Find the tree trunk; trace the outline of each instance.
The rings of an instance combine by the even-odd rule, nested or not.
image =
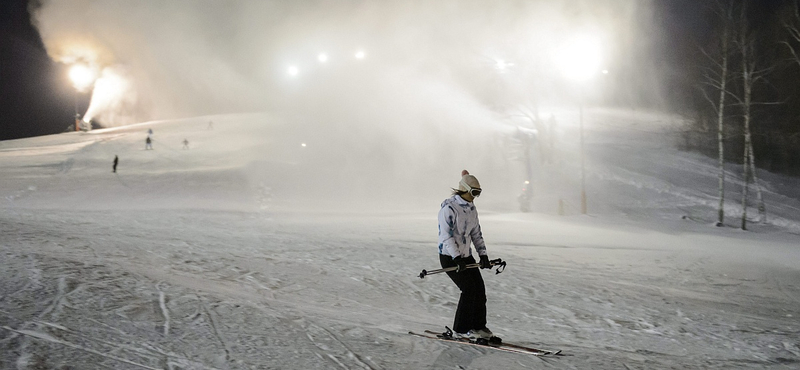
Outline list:
[[[752,140],[751,125],[751,121],[752,93],[754,81],[758,78],[756,70],[756,59],[754,55],[755,51],[753,40],[749,38],[748,31],[747,22],[745,14],[745,7],[743,6],[740,20],[739,45],[742,63],[743,100],[744,136],[743,177],[744,184],[743,188],[742,211],[742,217],[741,228],[746,231],[746,224],[748,189],[749,182],[752,177],[759,202],[759,214],[762,222],[765,222],[765,208],[761,191],[757,179],[756,170]]]
[[[752,177],[757,196],[758,204],[758,210],[760,217],[760,223],[766,223],[767,219],[766,208],[762,193],[761,187],[759,184],[757,174],[757,169],[755,165],[755,158],[753,149],[752,140],[750,140],[749,145],[749,159]]]
[[[728,70],[728,43],[729,23],[727,19],[725,21],[722,44],[722,65],[719,102],[717,112],[717,123],[718,155],[719,172],[718,179],[718,191],[719,201],[717,226],[724,226],[724,185],[725,181],[724,158],[724,111],[726,91],[726,86]]]
[[[740,47],[742,59],[742,76],[744,99],[743,104],[744,132],[744,139],[743,174],[742,207],[741,229],[746,231],[746,224],[748,188],[751,170],[749,161],[751,145],[751,137],[750,128],[751,110],[752,76],[750,72],[750,60],[749,45],[746,39],[746,31],[743,23],[740,40]]]
[[[749,163],[746,158],[748,157],[749,153],[749,145],[746,143],[744,147],[744,156],[745,160],[743,163],[743,178],[742,201],[741,230],[747,230],[746,226],[747,220],[747,205],[749,178]],[[745,133],[745,142],[749,141],[749,134]]]

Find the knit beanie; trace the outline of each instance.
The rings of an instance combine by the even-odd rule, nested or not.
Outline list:
[[[471,188],[480,188],[480,184],[477,178],[469,173],[467,170],[462,170],[462,177],[459,183],[458,191],[467,192]]]

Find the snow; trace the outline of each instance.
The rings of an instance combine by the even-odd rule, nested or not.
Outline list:
[[[0,368],[7,369],[332,369],[466,368],[471,369],[562,368],[576,369],[735,368],[796,369],[800,364],[800,237],[800,180],[761,172],[768,211],[766,223],[751,223],[749,232],[738,230],[740,167],[730,166],[726,227],[715,228],[716,176],[714,160],[673,149],[679,120],[662,114],[594,109],[586,113],[588,215],[578,215],[577,113],[560,112],[557,162],[536,167],[534,213],[517,213],[515,202],[523,172],[519,164],[488,158],[479,163],[432,156],[436,139],[398,138],[390,144],[345,139],[366,137],[354,127],[314,131],[290,118],[259,114],[224,115],[145,123],[126,127],[0,142],[0,254]],[[438,330],[452,323],[458,291],[445,275],[417,276],[422,269],[436,269],[436,213],[464,167],[481,179],[485,192],[477,202],[490,258],[503,258],[509,265],[501,275],[483,271],[488,291],[489,327],[506,341],[563,350],[566,356],[544,359],[411,337],[406,331]],[[144,138],[152,127],[154,150],[144,150]],[[567,202],[566,216],[557,216],[558,198]],[[117,174],[110,172],[114,154],[120,158]],[[489,134],[486,146],[498,145]]]

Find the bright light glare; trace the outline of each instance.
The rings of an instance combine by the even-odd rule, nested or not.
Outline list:
[[[318,55],[318,58],[319,62],[324,63],[326,63],[328,60],[328,56],[326,54],[322,53]]]
[[[308,145],[305,143],[301,143],[301,147],[305,147]]]
[[[355,53],[355,58],[360,59],[364,59],[365,57],[366,56],[364,51],[359,51]]]
[[[69,77],[73,84],[76,89],[80,91],[84,91],[90,87],[95,81],[97,77],[95,71],[87,65],[81,64],[76,64],[71,67],[69,71]]]
[[[299,72],[299,71],[298,67],[294,66],[290,66],[287,71],[290,76],[296,76]]]
[[[495,67],[502,72],[503,72],[513,65],[513,63],[509,63],[503,60],[499,60],[499,58],[496,62]]]
[[[603,56],[600,43],[598,39],[591,37],[586,36],[577,38],[566,44],[562,48],[557,62],[565,76],[570,79],[577,81],[584,81],[589,79],[596,75],[600,70],[600,66],[603,62]]]

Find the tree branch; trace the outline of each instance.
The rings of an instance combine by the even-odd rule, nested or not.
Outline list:
[[[705,90],[699,87],[696,88],[699,90],[700,90],[703,96],[711,105],[714,111],[714,112],[718,114],[719,110],[718,111],[717,103],[713,101],[714,100],[710,98]]]

